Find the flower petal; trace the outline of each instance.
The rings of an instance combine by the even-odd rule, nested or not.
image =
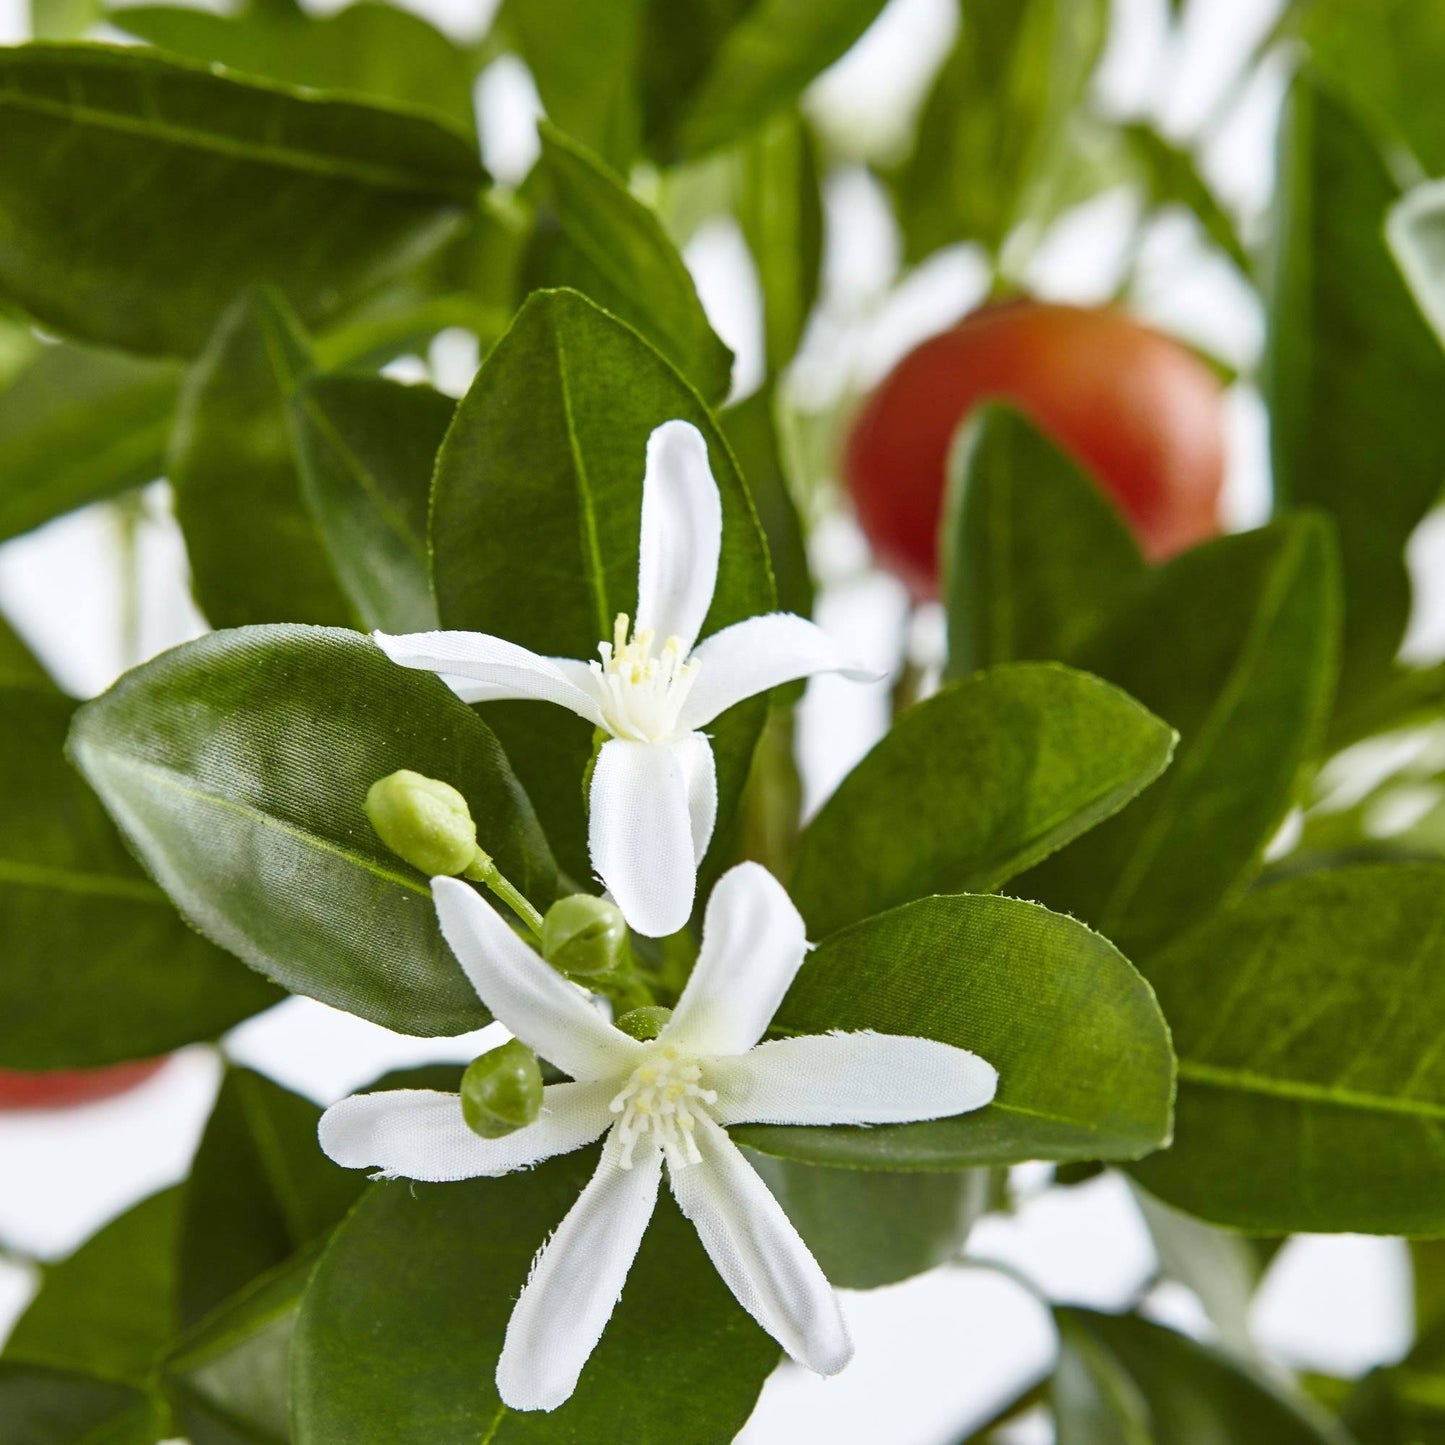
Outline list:
[[[669,1170],[669,1183],[680,1207],[696,1228],[705,1250],[741,1305],[776,1339],[793,1359],[822,1375],[834,1375],[848,1365],[853,1349],[838,1301],[823,1272],[776,1200],[721,1127],[702,1116],[695,1135],[703,1161]]]
[[[742,1057],[721,1059],[708,1066],[708,1083],[720,1093],[714,1115],[723,1125],[746,1122],[808,1125],[896,1123],[944,1118],[982,1108],[994,1098],[998,1076],[992,1065],[974,1053],[928,1038],[858,1032],[798,1037],[762,1043]]]
[[[433,878],[432,891],[443,935],[483,1002],[509,1030],[535,1051],[580,1081],[615,1078],[632,1069],[642,1046],[611,1026],[595,1008],[585,993],[546,964],[471,887],[455,878]]]
[[[697,883],[689,784],[680,759],[670,746],[613,738],[604,743],[596,761],[590,790],[589,843],[592,864],[633,930],[647,936],[665,936],[685,926],[691,913]]]
[[[587,663],[573,659],[544,657],[503,639],[480,633],[460,631],[437,631],[396,636],[375,631],[372,638],[393,662],[415,669],[431,671],[443,676],[463,700],[470,703],[503,700],[543,700],[562,705],[595,725],[602,726],[602,715],[592,688],[592,674]]]
[[[614,1081],[585,1083],[561,1083],[544,1088],[542,1112],[534,1123],[498,1139],[484,1139],[467,1128],[458,1095],[432,1091],[404,1090],[355,1095],[329,1108],[319,1123],[321,1149],[335,1162],[347,1168],[375,1168],[387,1176],[426,1182],[447,1182],[508,1173],[591,1143],[615,1121],[609,1107],[617,1089]]]
[[[687,788],[687,800],[695,860],[700,865],[705,855],[713,833],[717,815],[718,797],[715,759],[709,739],[700,733],[689,733],[675,739],[667,745],[681,765]]]
[[[804,922],[781,884],[759,864],[748,862],[732,867],[717,883],[707,905],[699,956],[664,1035],[694,1054],[713,1057],[745,1053],[762,1037],[804,958],[807,947]]]
[[[643,492],[636,627],[653,629],[660,641],[676,635],[690,652],[709,608],[716,585],[722,533],[721,497],[710,469],[706,442],[695,426],[676,419],[658,426],[649,437]]]
[[[789,613],[774,613],[748,618],[706,638],[692,654],[698,672],[679,716],[679,729],[698,730],[737,703],[789,681],[821,673],[838,672],[855,681],[877,681],[882,676],[846,656],[828,634],[812,622]]]
[[[595,1348],[612,1313],[655,1207],[661,1174],[661,1152],[653,1145],[637,1149],[631,1169],[618,1167],[612,1149],[605,1148],[596,1173],[535,1260],[532,1272],[511,1316],[495,1376],[503,1403],[518,1411],[555,1409],[573,1393],[582,1368]]]

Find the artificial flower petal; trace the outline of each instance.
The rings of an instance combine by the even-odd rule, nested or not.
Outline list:
[[[864,1032],[803,1036],[762,1043],[741,1057],[717,1060],[708,1066],[708,1082],[719,1094],[711,1114],[720,1124],[755,1123],[814,1125],[898,1123],[949,1117],[981,1108],[993,1100],[998,1078],[995,1068],[977,1055],[933,1039]]]
[[[542,1112],[533,1123],[497,1139],[484,1139],[467,1128],[458,1094],[419,1090],[397,1090],[351,1096],[327,1109],[319,1124],[321,1149],[335,1162],[347,1168],[374,1168],[384,1175],[426,1182],[449,1182],[513,1172],[559,1154],[571,1152],[594,1141],[615,1122],[609,1106],[616,1089],[610,1081],[554,1084],[544,1089]]]
[[[681,1210],[693,1224],[716,1268],[742,1306],[798,1362],[822,1375],[834,1375],[847,1365],[854,1351],[836,1296],[812,1254],[766,1186],[720,1126],[702,1115],[695,1130],[702,1162],[669,1170],[669,1183]]]
[[[696,887],[696,867],[688,779],[679,758],[668,745],[613,739],[603,744],[594,767],[590,793],[589,842],[592,863],[632,929],[645,936],[666,936],[683,927],[691,915]]]
[[[552,969],[514,933],[505,920],[467,884],[452,877],[433,878],[432,890],[443,935],[484,1004],[519,1039],[574,1078],[583,1081],[613,1077],[634,1067],[641,1045],[615,1030],[594,1007],[586,993]]]
[[[707,905],[698,960],[663,1036],[692,1054],[709,1057],[743,1054],[761,1038],[801,964],[807,948],[804,922],[780,883],[762,866],[747,861],[732,868],[717,882]]]
[[[690,733],[676,739],[667,745],[681,765],[687,788],[687,801],[695,861],[700,865],[706,853],[715,827],[718,804],[718,795],[715,759],[710,741],[702,734]]]
[[[510,1319],[495,1379],[503,1402],[515,1411],[553,1410],[571,1396],[583,1367],[595,1348],[612,1313],[655,1207],[661,1176],[661,1152],[652,1145],[638,1149],[630,1168],[621,1168],[607,1147],[593,1177],[539,1255]]]
[[[679,727],[692,731],[703,727],[734,705],[787,682],[821,673],[840,673],[854,681],[878,681],[882,676],[845,655],[827,632],[808,620],[789,613],[773,613],[748,618],[707,637],[692,654],[698,672],[679,716]]]
[[[573,659],[544,657],[508,641],[482,633],[458,631],[435,631],[403,635],[373,633],[374,640],[393,662],[415,669],[435,672],[447,678],[455,693],[469,703],[505,700],[543,700],[563,706],[596,726],[603,726],[603,717],[595,694],[591,671],[587,663]]]
[[[636,627],[653,631],[661,642],[675,635],[686,652],[691,650],[711,603],[716,584],[721,545],[722,518],[719,492],[710,469],[706,442],[695,426],[675,419],[658,426],[649,437],[643,490]]]

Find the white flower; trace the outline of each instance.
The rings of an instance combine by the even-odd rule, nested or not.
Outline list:
[[[803,618],[785,612],[753,617],[695,643],[716,588],[722,529],[720,500],[702,435],[688,422],[670,421],[657,428],[649,439],[643,492],[637,610],[632,631],[626,614],[617,617],[613,637],[599,642],[599,661],[544,657],[501,638],[461,631],[374,637],[394,662],[442,674],[466,702],[537,698],[564,706],[610,734],[596,761],[590,792],[590,850],[593,866],[636,932],[659,937],[681,929],[692,912],[698,866],[711,839],[718,809],[714,754],[702,729],[733,705],[788,681],[832,670],[866,681],[877,676],[844,659],[825,632]]]
[[[496,1375],[502,1400],[516,1410],[553,1409],[569,1397],[614,1308],[654,1208],[664,1165],[673,1194],[738,1302],[799,1362],[825,1375],[844,1368],[853,1351],[835,1296],[813,1257],[765,1185],[729,1138],[725,1126],[747,1122],[813,1125],[905,1122],[951,1116],[984,1106],[996,1092],[996,1070],[972,1053],[932,1039],[860,1032],[761,1040],[807,949],[802,919],[782,888],[763,868],[745,862],[722,877],[709,900],[698,962],[675,1010],[656,1041],[639,1043],[605,1021],[584,992],[548,967],[468,885],[439,877],[432,886],[444,935],[485,1004],[519,1038],[576,1080],[550,1085],[537,1121],[501,1139],[485,1140],[467,1129],[457,1094],[399,1091],[353,1096],[325,1112],[319,1133],[329,1157],[347,1167],[377,1167],[388,1176],[435,1182],[504,1174],[607,1137],[596,1173],[537,1258],[510,1321]]]

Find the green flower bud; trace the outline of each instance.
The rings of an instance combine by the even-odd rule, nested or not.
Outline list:
[[[531,1123],[538,1117],[543,1097],[542,1075],[536,1055],[519,1040],[513,1040],[480,1056],[467,1067],[461,1084],[461,1104],[466,1125],[476,1134],[487,1139],[503,1137]]]
[[[550,908],[544,918],[541,938],[542,956],[562,973],[583,978],[609,973],[623,961],[628,930],[620,910],[612,902],[579,893],[560,900]]]
[[[472,863],[477,853],[477,832],[465,798],[447,783],[402,769],[375,782],[366,794],[365,811],[378,835],[396,855],[428,875],[458,875]]]
[[[657,1038],[671,1017],[672,1010],[663,1006],[649,1005],[636,1008],[623,1014],[614,1021],[619,1030],[636,1040],[646,1042]]]

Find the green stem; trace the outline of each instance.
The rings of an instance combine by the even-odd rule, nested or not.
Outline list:
[[[498,897],[540,938],[543,925],[542,915],[508,879],[502,874],[489,854],[478,846],[475,859],[464,872],[465,877],[482,883]]]

